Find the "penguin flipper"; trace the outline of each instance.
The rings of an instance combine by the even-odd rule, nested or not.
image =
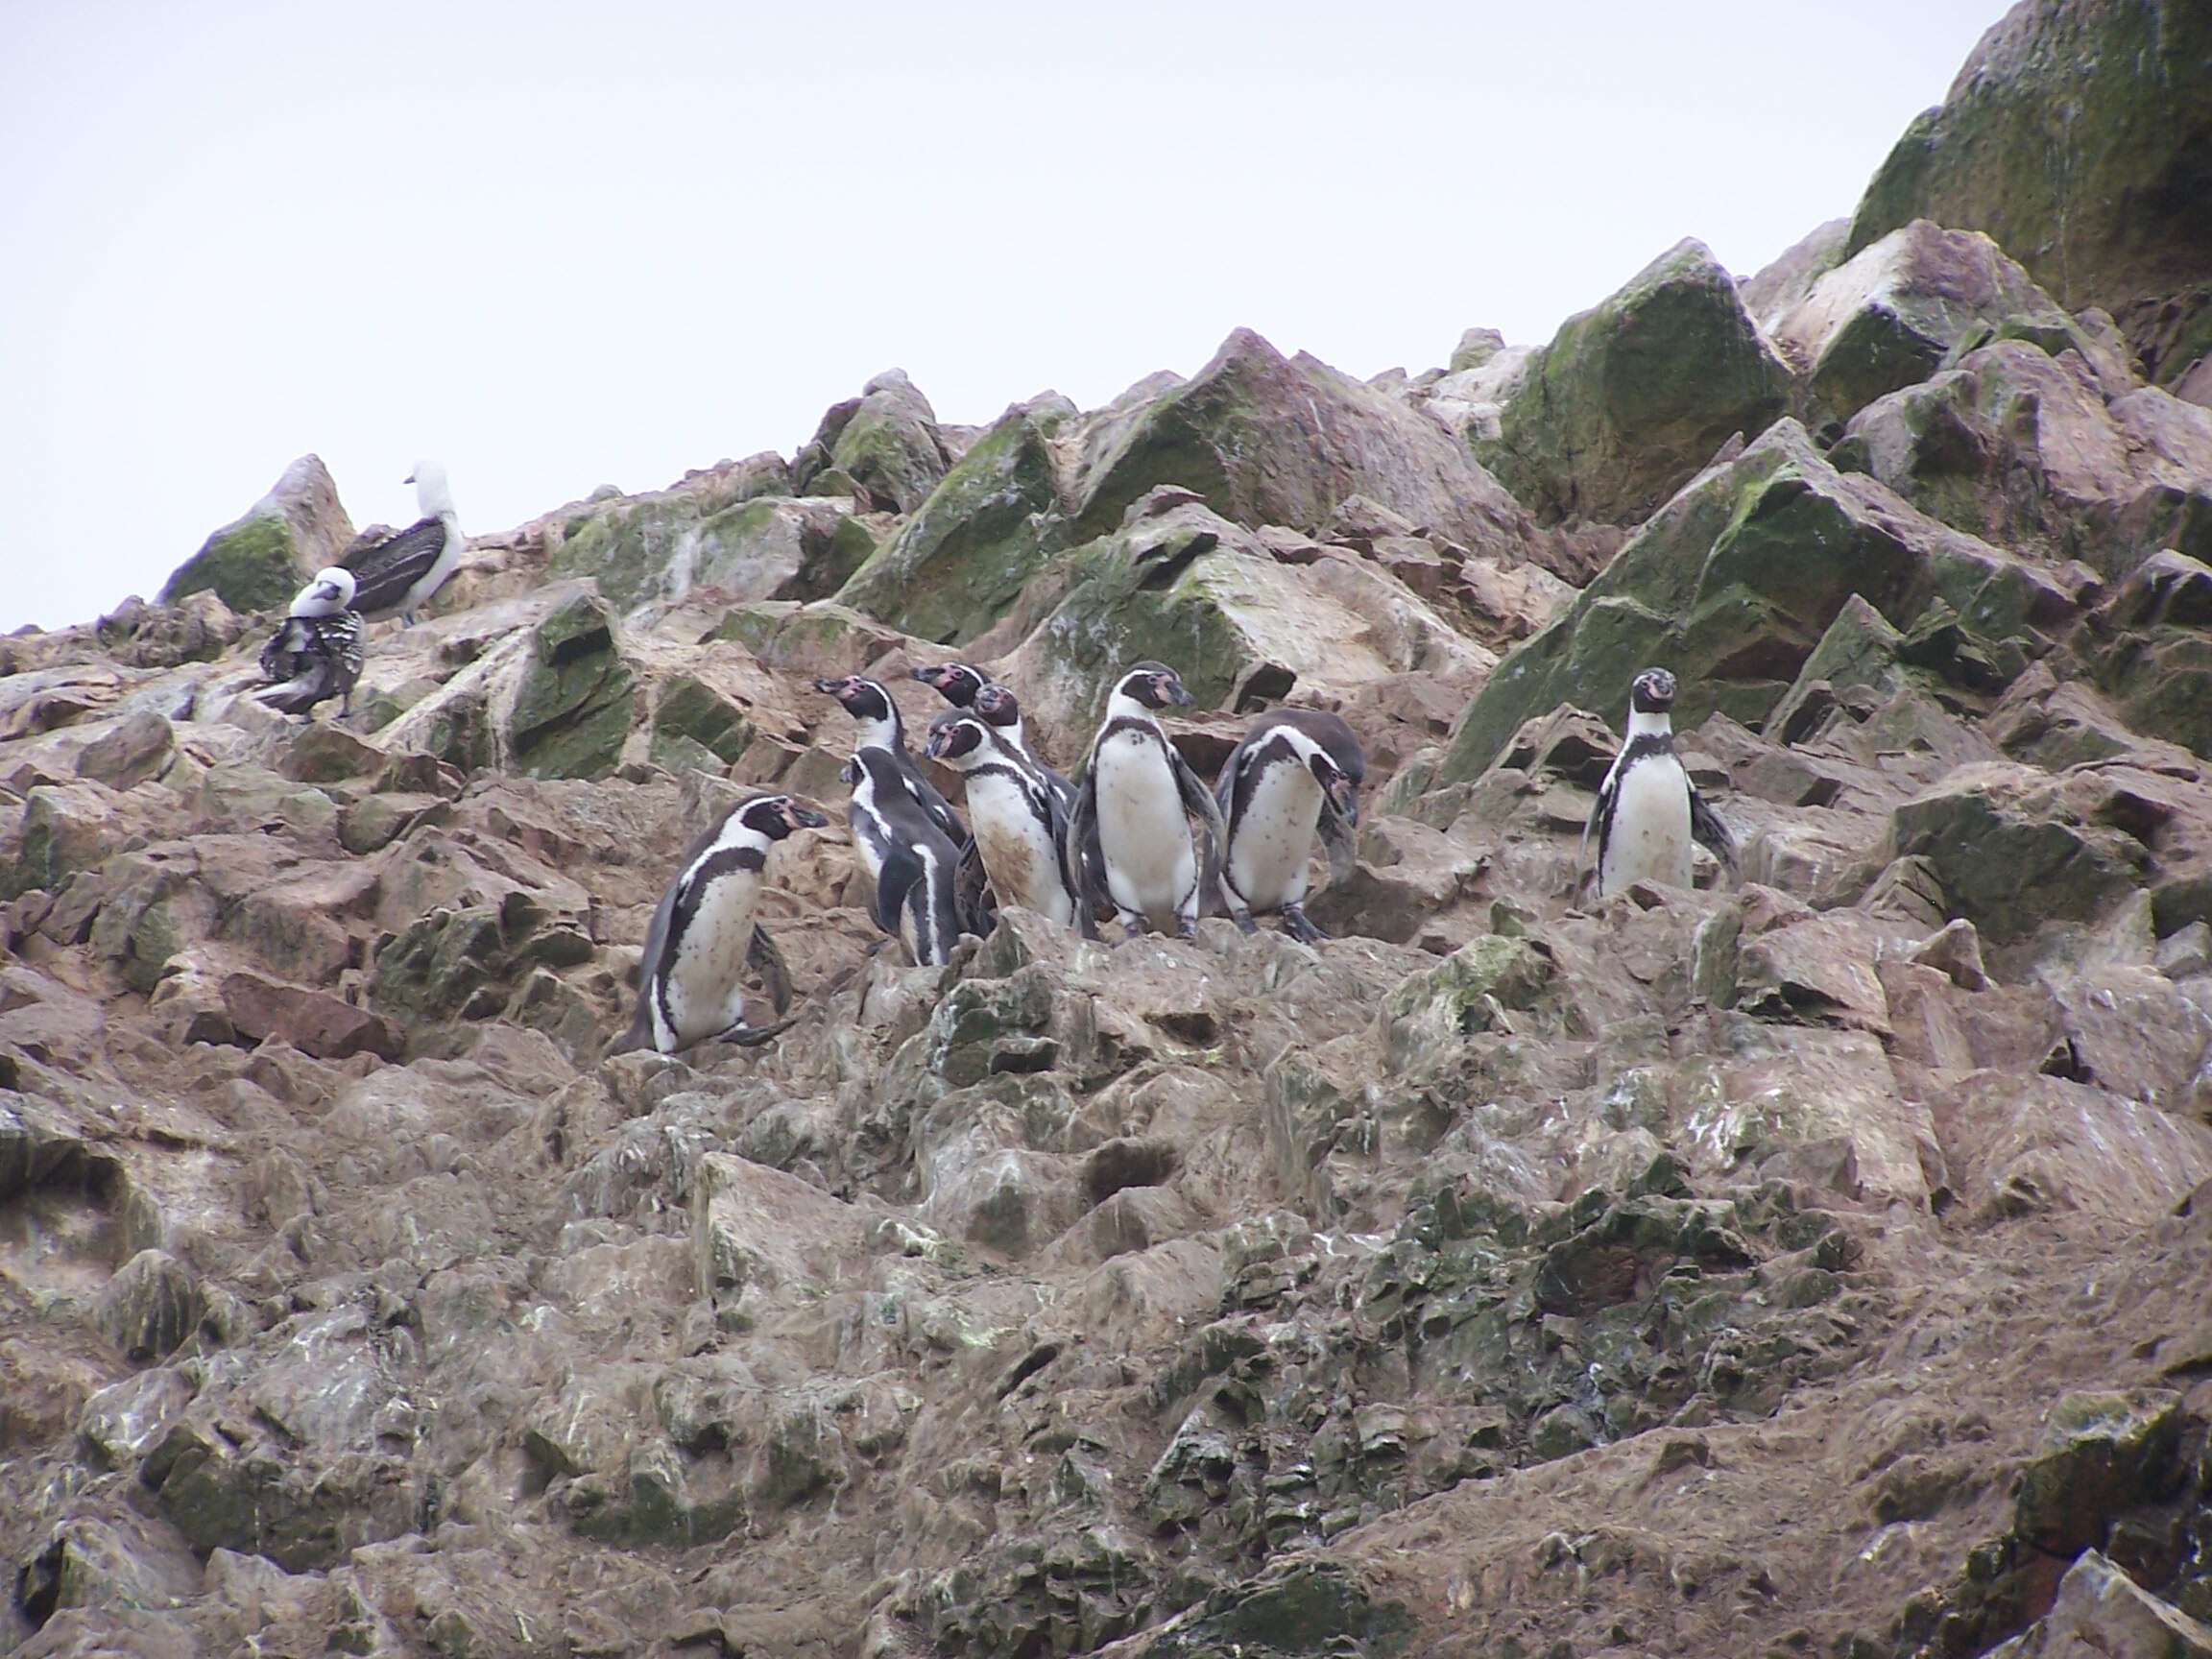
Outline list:
[[[1694,841],[1704,846],[1714,854],[1730,877],[1735,877],[1740,871],[1738,852],[1732,834],[1725,824],[1704,800],[1695,785],[1691,783],[1689,790],[1692,833]]]
[[[1198,819],[1204,840],[1201,853],[1201,896],[1218,890],[1239,930],[1248,933],[1257,932],[1257,924],[1252,920],[1248,906],[1227,879],[1223,864],[1228,839],[1220,806],[1171,743],[1164,743],[1186,810]]]
[[[897,844],[886,847],[872,903],[872,917],[879,928],[895,937],[899,937],[901,917],[909,890],[925,876],[921,861],[910,850]]]
[[[792,999],[792,985],[787,966],[779,949],[764,927],[756,925],[748,949],[748,962],[762,977],[766,991],[778,1015],[785,1013]]]
[[[1075,903],[1076,923],[1082,937],[1094,940],[1098,937],[1094,911],[1105,892],[1103,854],[1098,836],[1094,769],[1087,763],[1074,782],[1074,805],[1066,822],[1062,852],[1064,877]]]
[[[1618,757],[1605,776],[1585,825],[1577,856],[1577,869],[1587,866],[1594,885],[1601,870],[1610,830],[1613,804],[1618,790],[1621,763]],[[1599,840],[1595,862],[1590,859],[1590,843],[1594,832]],[[1695,823],[1695,792],[1693,788],[1693,811]]]
[[[955,910],[964,931],[985,937],[996,927],[996,896],[981,858],[979,846],[972,840],[962,851],[955,875]]]

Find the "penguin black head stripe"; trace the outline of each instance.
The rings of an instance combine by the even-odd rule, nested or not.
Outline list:
[[[1187,706],[1193,701],[1175,670],[1156,661],[1145,661],[1138,663],[1125,673],[1116,687],[1116,696],[1128,698],[1146,709],[1156,710],[1171,706]]]
[[[1638,674],[1632,685],[1631,708],[1634,712],[1656,713],[1670,711],[1677,692],[1675,677],[1667,669],[1654,667]]]
[[[814,688],[819,692],[834,696],[845,709],[856,720],[867,722],[896,719],[896,711],[887,691],[878,683],[857,675],[838,678],[823,677],[814,681]]]
[[[774,840],[780,840],[800,830],[821,828],[827,825],[827,817],[819,810],[804,805],[787,794],[771,794],[757,797],[740,805],[735,815],[740,824]]]
[[[1018,699],[1010,688],[998,683],[988,683],[976,690],[972,706],[973,711],[997,728],[1018,727],[1022,721],[1022,713]]]
[[[978,692],[992,682],[980,670],[967,663],[952,661],[940,664],[912,668],[911,678],[930,686],[954,707],[964,709],[972,706]]]
[[[986,723],[969,710],[955,708],[948,710],[932,721],[924,752],[931,759],[949,760],[974,753],[990,742],[990,733]]]

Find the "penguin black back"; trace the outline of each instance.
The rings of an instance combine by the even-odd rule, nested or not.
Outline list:
[[[917,965],[943,965],[964,928],[956,878],[963,854],[907,790],[894,755],[877,745],[858,748],[844,773],[854,791],[848,816],[853,834],[875,882],[870,913],[878,927],[903,941]]]

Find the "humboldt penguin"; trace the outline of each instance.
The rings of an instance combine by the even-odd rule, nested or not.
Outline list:
[[[978,688],[972,708],[1033,765],[1060,802],[1064,816],[1072,813],[1074,789],[1070,781],[1046,763],[1026,740],[1019,701],[1010,687],[993,681]]]
[[[1582,846],[1586,857],[1592,833],[1596,834],[1595,896],[1601,900],[1643,879],[1685,888],[1692,884],[1694,841],[1705,845],[1732,874],[1737,866],[1736,849],[1727,828],[1703,801],[1674,751],[1670,711],[1677,690],[1675,677],[1664,668],[1649,668],[1632,683],[1627,737],[1605,778],[1585,829]]]
[[[958,709],[972,708],[976,693],[985,685],[992,683],[990,677],[974,666],[964,662],[951,661],[910,669],[910,678],[934,688],[950,704]]]
[[[854,751],[870,747],[880,749],[889,757],[899,783],[957,849],[969,843],[969,832],[950,805],[923,772],[908,750],[900,712],[885,687],[878,682],[855,675],[839,678],[819,678],[813,683],[816,691],[835,697],[856,724]]]
[[[457,566],[465,543],[443,466],[422,460],[403,481],[416,485],[421,517],[410,527],[376,540],[364,533],[341,554],[339,563],[354,574],[359,584],[354,608],[373,621],[397,613],[411,627],[420,609],[437,592]]]
[[[341,698],[340,718],[349,714],[350,693],[364,665],[363,618],[350,605],[355,595],[355,577],[341,565],[319,570],[292,600],[287,615],[260,653],[259,668],[266,685],[252,694],[259,703],[282,712],[300,714],[311,721],[316,705],[334,696]]]
[[[669,1054],[714,1038],[751,1046],[773,1037],[792,1023],[788,1018],[764,1026],[747,1025],[741,974],[748,964],[760,973],[778,1017],[785,1014],[792,997],[788,972],[771,937],[756,920],[768,854],[774,845],[798,830],[824,827],[826,816],[784,794],[759,794],[739,803],[692,846],[654,913],[640,963],[637,1005],[629,1031],[607,1050],[610,1055],[649,1047]]]
[[[1163,664],[1144,661],[1126,672],[1117,684],[1076,785],[1076,805],[1069,826],[1067,844],[1079,896],[1078,922],[1087,938],[1095,936],[1089,900],[1109,902],[1125,933],[1132,938],[1170,917],[1181,937],[1192,936],[1204,892],[1218,889],[1239,927],[1249,933],[1256,928],[1240,897],[1220,887],[1217,858],[1224,832],[1218,805],[1172,746],[1156,717],[1158,709],[1192,701],[1176,673]],[[1187,819],[1197,817],[1203,832],[1195,844]]]
[[[1255,912],[1279,912],[1286,933],[1310,944],[1326,937],[1304,914],[1311,846],[1317,828],[1330,854],[1332,872],[1339,880],[1348,874],[1353,855],[1352,831],[1358,821],[1358,790],[1365,776],[1364,757],[1355,733],[1339,716],[1319,710],[1280,710],[1257,720],[1223,766],[1214,793],[1226,827],[1223,859],[1223,882]]]
[[[981,861],[999,902],[1019,903],[1064,926],[1074,923],[1077,903],[1065,869],[1066,813],[1042,770],[1033,759],[976,711],[953,708],[939,715],[931,724],[926,754],[964,774],[967,810]]]
[[[917,966],[942,966],[964,929],[964,916],[956,882],[962,854],[937,822],[914,800],[893,751],[872,744],[857,749],[842,775],[854,788],[848,816],[854,841],[875,886],[870,913],[878,926],[901,940]]]

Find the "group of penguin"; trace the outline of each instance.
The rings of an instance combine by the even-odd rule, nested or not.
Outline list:
[[[1159,712],[1192,701],[1173,668],[1144,661],[1120,676],[1075,781],[1047,766],[1028,744],[1016,693],[968,663],[951,662],[911,670],[951,705],[931,722],[923,754],[964,775],[967,825],[910,753],[898,709],[882,683],[857,675],[814,682],[854,718],[856,743],[842,775],[853,790],[848,822],[873,885],[872,919],[919,965],[943,965],[961,935],[989,933],[997,903],[1016,903],[1094,939],[1103,911],[1131,938],[1153,926],[1190,938],[1200,915],[1224,910],[1243,931],[1255,931],[1254,913],[1280,915],[1285,931],[1309,944],[1324,937],[1303,911],[1316,834],[1338,880],[1350,871],[1365,757],[1343,719],[1320,710],[1280,709],[1258,718],[1230,755],[1211,793],[1169,741]],[[738,804],[692,848],[656,909],[641,960],[636,1016],[610,1054],[649,1046],[666,1054],[713,1039],[756,1045],[789,1026],[790,981],[780,953],[757,917],[770,851],[796,830],[823,827],[826,816],[786,794],[760,794]],[[1584,857],[1596,838],[1595,888],[1600,899],[1643,880],[1689,886],[1695,841],[1734,869],[1732,835],[1699,795],[1671,744],[1672,674],[1655,667],[1632,683],[1628,736],[1607,774],[1584,831]],[[778,1020],[750,1024],[740,977],[748,964],[763,975]]]
[[[262,686],[253,692],[256,701],[280,712],[312,719],[315,707],[334,697],[340,700],[341,718],[349,712],[350,695],[365,663],[365,622],[398,614],[407,626],[456,568],[465,544],[443,467],[422,461],[404,481],[417,486],[421,518],[407,529],[380,536],[366,532],[347,547],[336,564],[317,571],[292,601],[286,614],[259,656]]]

